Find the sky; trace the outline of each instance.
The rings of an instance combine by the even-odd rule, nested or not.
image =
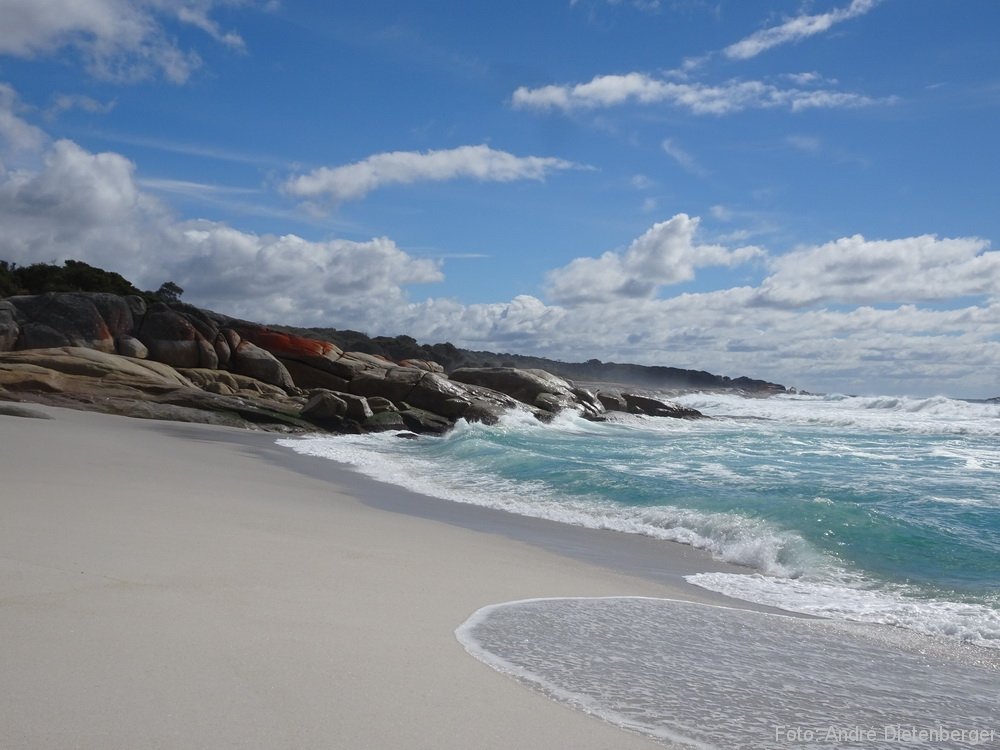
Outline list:
[[[173,280],[191,303],[260,322],[333,327],[497,351],[690,368],[759,378],[814,392],[982,398],[1000,395],[1000,4],[997,0],[544,0],[528,2],[249,0],[0,0],[0,259],[23,264],[76,259],[119,272],[145,290]]]

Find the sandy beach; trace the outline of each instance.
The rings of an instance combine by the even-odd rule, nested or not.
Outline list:
[[[0,703],[0,743],[6,748],[529,748],[621,748],[653,746],[649,741],[550,701],[471,658],[453,636],[456,627],[483,605],[530,597],[628,595],[705,598],[678,577],[685,569],[705,568],[705,556],[677,545],[634,546],[615,563],[617,534],[568,529],[562,538],[541,522],[507,516],[507,529],[483,509],[441,510],[441,503],[364,479],[322,459],[308,459],[273,446],[275,435],[124,418],[32,406],[52,419],[0,416],[0,508],[0,627],[3,670]],[[595,535],[609,543],[600,560],[585,560]]]

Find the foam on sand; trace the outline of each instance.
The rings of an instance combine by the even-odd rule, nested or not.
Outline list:
[[[995,652],[940,642],[896,629],[866,627],[663,599],[617,597],[536,599],[492,605],[479,610],[455,632],[470,654],[559,701],[623,727],[685,747],[766,750],[792,747],[895,748],[912,733],[935,733],[934,748],[1000,747],[1000,660]]]

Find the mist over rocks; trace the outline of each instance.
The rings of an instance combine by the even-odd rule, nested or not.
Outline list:
[[[421,345],[408,336],[371,338],[359,333],[292,329],[240,320],[173,300],[97,292],[49,292],[0,299],[0,400],[45,403],[150,418],[204,422],[284,432],[322,431],[356,433],[394,430],[434,434],[445,432],[459,419],[495,424],[508,411],[520,409],[546,422],[561,411],[570,410],[589,420],[602,420],[617,412],[656,417],[697,418],[700,412],[622,387],[583,387],[564,375],[570,370],[599,381],[627,374],[643,374],[646,387],[744,387],[757,392],[783,391],[783,387],[743,378],[735,380],[698,372],[598,363],[569,364],[513,355],[463,351],[449,344]]]

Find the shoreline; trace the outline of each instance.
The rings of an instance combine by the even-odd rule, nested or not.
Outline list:
[[[0,528],[5,676],[0,715],[5,745],[13,748],[202,747],[523,747],[624,748],[657,746],[652,742],[560,705],[495,672],[466,654],[453,631],[482,606],[529,597],[634,595],[716,601],[724,598],[679,580],[706,552],[610,532],[595,532],[421,496],[371,480],[328,460],[303,457],[273,444],[277,436],[202,425],[180,425],[32,405],[53,419],[0,416],[5,524]]]
[[[353,467],[327,458],[301,454],[277,445],[276,440],[289,438],[260,433],[245,432],[231,435],[236,442],[249,448],[262,459],[322,481],[332,481],[364,505],[379,510],[441,523],[475,532],[501,536],[516,542],[530,545],[543,551],[676,589],[676,596],[685,600],[800,617],[810,616],[731,597],[688,583],[683,576],[701,572],[719,572],[751,575],[759,571],[717,560],[707,551],[682,543],[609,529],[594,529],[472,504],[466,504],[425,494],[370,477]],[[177,435],[185,436],[183,425]]]

